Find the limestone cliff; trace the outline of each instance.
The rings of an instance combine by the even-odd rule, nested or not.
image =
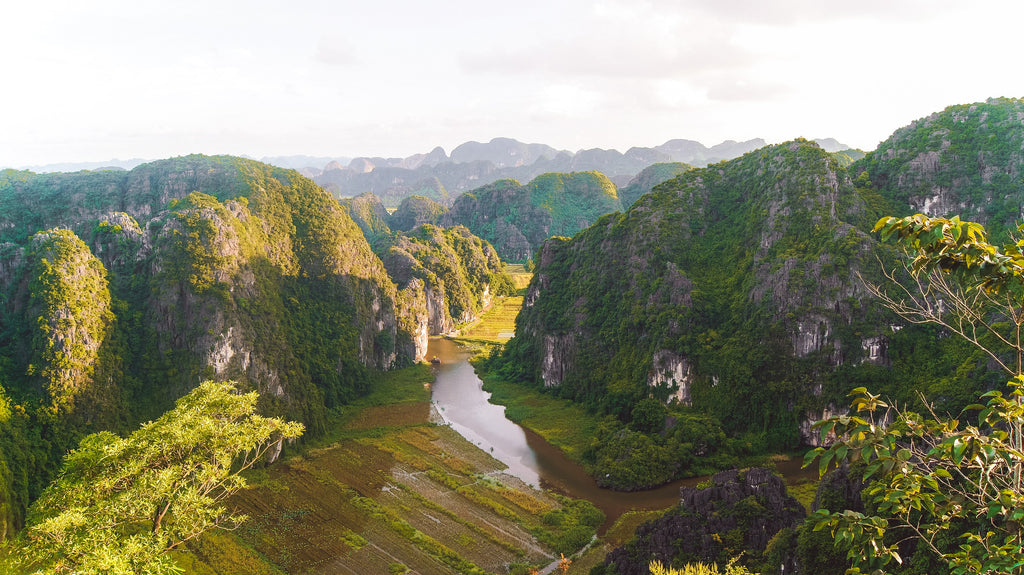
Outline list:
[[[81,297],[100,304],[119,337],[132,343],[117,353],[126,380],[143,384],[122,385],[121,396],[135,395],[134,417],[151,418],[202,378],[239,379],[262,391],[267,409],[303,420],[314,435],[322,428],[325,408],[355,398],[365,388],[367,369],[387,369],[413,360],[416,326],[398,318],[399,292],[346,210],[324,191],[297,173],[238,158],[190,156],[141,165],[132,171],[46,175],[7,171],[0,178],[0,204],[19,209],[0,213],[0,238],[9,242],[0,258],[0,283],[9,291],[44,277],[42,271],[25,267],[54,260],[39,254],[38,238],[28,257],[18,244],[26,231],[62,225],[89,242],[79,251],[98,268],[109,270],[110,294],[123,304],[112,306],[99,292],[82,290]],[[18,364],[28,361],[15,340],[0,341],[0,352]],[[54,340],[86,345],[90,340],[55,330]],[[1,318],[9,333],[23,321],[9,314]],[[31,389],[31,382],[17,378],[9,384],[18,389]]]
[[[722,564],[740,556],[743,563],[768,572],[794,573],[795,548],[772,549],[775,553],[766,558],[769,544],[780,532],[788,531],[792,540],[793,530],[803,523],[806,512],[800,503],[787,493],[785,485],[779,477],[762,468],[754,468],[739,473],[735,470],[717,473],[705,487],[682,487],[680,507],[669,511],[661,517],[638,528],[632,541],[610,552],[601,567],[590,572],[611,575],[646,575],[651,561],[657,560],[666,565],[701,562]]]
[[[797,141],[766,148],[708,168],[689,170],[640,197],[625,214],[607,214],[572,239],[551,239],[541,247],[536,271],[505,357],[526,378],[625,419],[632,404],[652,394],[711,412],[731,431],[762,428],[781,445],[799,444],[801,425],[844,394],[845,386],[831,384],[831,372],[839,365],[855,367],[880,356],[890,330],[884,314],[871,304],[858,274],[874,276],[884,252],[867,232],[877,215],[837,159],[811,142]]]

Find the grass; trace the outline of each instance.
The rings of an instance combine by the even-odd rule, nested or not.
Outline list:
[[[515,288],[521,291],[526,289],[533,276],[533,273],[526,270],[524,264],[506,264],[504,270],[505,272],[511,279]]]
[[[381,375],[365,398],[332,413],[327,435],[303,446],[300,454],[248,473],[250,488],[237,493],[227,504],[251,517],[239,530],[205,536],[174,557],[181,567],[192,573],[246,572],[273,575],[284,572],[317,572],[329,566],[343,565],[352,572],[377,572],[380,565],[426,573],[443,564],[442,572],[506,572],[513,563],[536,564],[551,562],[552,547],[536,538],[562,540],[561,528],[544,524],[545,515],[570,503],[506,478],[497,472],[504,466],[449,428],[428,422],[429,392],[424,386],[434,377],[427,364]]]
[[[788,492],[801,503],[808,512],[810,512],[814,500],[819,481],[801,480],[791,485],[787,485]]]
[[[532,273],[526,272],[522,264],[508,264],[505,268],[506,273],[511,277],[514,285],[519,292],[519,296],[512,296],[497,298],[488,310],[482,314],[479,320],[460,329],[460,336],[456,339],[473,342],[505,343],[514,335],[516,319],[522,307],[524,293],[532,277]]]
[[[639,510],[629,511],[621,515],[605,534],[603,538],[604,542],[612,547],[617,547],[623,545],[632,539],[637,528],[648,521],[652,521],[662,516],[668,509],[661,510]]]
[[[523,300],[523,296],[512,296],[500,298],[492,304],[491,308],[482,314],[479,320],[460,330],[460,339],[474,340],[499,343],[503,343],[510,340],[515,330],[515,321],[521,308]]]
[[[536,432],[553,445],[561,449],[571,459],[580,463],[582,454],[589,445],[591,439],[595,434],[602,419],[586,411],[579,403],[552,397],[535,390],[503,380],[493,374],[484,373],[482,377],[484,390],[492,394],[490,402],[506,406],[506,416],[511,420]]]

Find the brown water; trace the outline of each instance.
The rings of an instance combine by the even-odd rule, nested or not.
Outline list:
[[[578,463],[568,459],[561,450],[553,446],[537,434],[506,419],[504,406],[488,403],[489,393],[482,390],[482,383],[468,361],[470,354],[460,345],[450,340],[437,338],[429,340],[428,357],[438,357],[441,363],[434,366],[436,380],[432,387],[432,400],[445,420],[464,437],[508,466],[507,472],[518,477],[529,484],[561,493],[570,497],[588,499],[606,514],[606,523],[601,527],[602,532],[626,511],[637,509],[664,509],[678,504],[680,486],[694,486],[707,477],[701,477],[679,480],[654,489],[632,492],[621,492],[600,488]],[[780,474],[789,479],[807,475],[800,467],[802,457],[777,463]]]

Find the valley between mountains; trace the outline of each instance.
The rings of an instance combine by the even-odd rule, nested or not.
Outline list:
[[[1024,211],[1024,101],[1003,98],[949,107],[898,129],[874,151],[842,150],[804,139],[682,155],[683,144],[612,154],[569,154],[503,139],[403,162],[370,158],[310,174],[242,157],[190,155],[119,169],[48,173],[0,171],[0,531],[7,542],[0,557],[13,572],[105,572],[95,565],[133,565],[122,572],[261,573],[528,573],[547,568],[572,573],[647,573],[652,558],[674,565],[736,560],[752,572],[843,573],[852,563],[825,530],[814,530],[804,517],[817,508],[861,510],[862,471],[844,465],[819,481],[788,467],[793,458],[835,440],[814,423],[846,412],[851,392],[865,388],[903,409],[955,416],[987,392],[1004,390],[1014,349],[998,347],[1014,321],[1000,317],[974,342],[951,328],[909,320],[878,299],[888,286],[914,286],[906,252],[872,231],[881,218],[916,214],[978,222],[993,244],[1012,246]],[[601,488],[627,499],[671,484],[669,502],[609,510],[586,496],[518,479],[499,459],[459,435],[431,400],[433,346],[439,337],[450,337],[473,352],[472,364],[492,402]],[[203,381],[233,382],[232,394],[252,398],[252,419],[225,417],[181,434],[209,438],[241,421],[300,422],[303,433],[263,436],[260,460],[225,465],[215,487],[175,500],[197,484],[168,478],[191,471],[163,452],[115,482],[93,468],[126,440],[120,455],[138,463],[148,451],[131,442],[192,402]],[[92,506],[115,500],[129,486],[154,493],[167,488],[155,511],[125,507],[117,525],[91,526]],[[914,565],[901,572],[951,572],[923,547],[893,542]],[[178,539],[167,533],[201,516],[214,527]],[[126,544],[75,554],[106,532]],[[248,517],[230,529],[218,529],[233,513]]]

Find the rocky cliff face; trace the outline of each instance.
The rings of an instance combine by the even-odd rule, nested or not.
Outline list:
[[[305,421],[314,435],[321,424],[325,407],[356,396],[365,385],[365,369],[388,369],[414,359],[417,327],[398,318],[398,291],[349,214],[331,197],[300,174],[237,158],[192,156],[142,165],[130,172],[66,174],[51,176],[7,172],[0,180],[0,203],[22,210],[0,214],[3,238],[15,241],[26,228],[63,225],[87,241],[79,251],[99,269],[109,270],[111,293],[123,303],[119,311],[109,304],[96,308],[102,293],[82,289],[97,314],[117,316],[107,322],[133,343],[117,357],[127,376],[146,383],[141,404],[156,412],[204,377],[239,379],[262,391],[273,410]],[[0,259],[0,273],[8,290],[43,277],[41,270],[25,268],[53,257],[27,256],[11,242]],[[91,349],[100,335],[89,339],[55,328],[54,340]],[[28,362],[15,340],[0,347],[15,363]],[[49,237],[75,235],[68,230],[49,232]],[[31,387],[31,382],[14,380],[10,385]],[[6,314],[3,324],[23,321]]]
[[[701,488],[682,487],[680,506],[656,520],[643,525],[636,532],[632,541],[606,555],[601,573],[624,575],[646,575],[651,561],[657,560],[666,565],[701,562],[721,563],[742,555],[741,561],[746,564],[757,563],[778,572],[789,573],[794,571],[792,550],[782,558],[781,564],[764,565],[762,555],[775,535],[785,529],[793,530],[805,520],[806,512],[800,503],[788,494],[782,480],[764,468],[753,468],[741,473],[728,471],[714,475],[709,486]]]
[[[711,168],[690,170],[641,197],[625,214],[609,214],[570,240],[550,240],[545,243],[517,325],[516,336],[506,348],[506,360],[526,365],[526,376],[545,386],[559,386],[561,394],[597,404],[613,412],[648,395],[655,386],[671,387],[676,400],[711,412],[733,430],[766,424],[785,445],[800,442],[799,422],[845,391],[819,387],[837,365],[859,365],[884,346],[887,328],[879,325],[880,312],[872,307],[858,274],[875,275],[877,244],[864,230],[877,219],[839,161],[810,142],[798,141],[766,148]],[[863,341],[872,340],[866,353]]]

